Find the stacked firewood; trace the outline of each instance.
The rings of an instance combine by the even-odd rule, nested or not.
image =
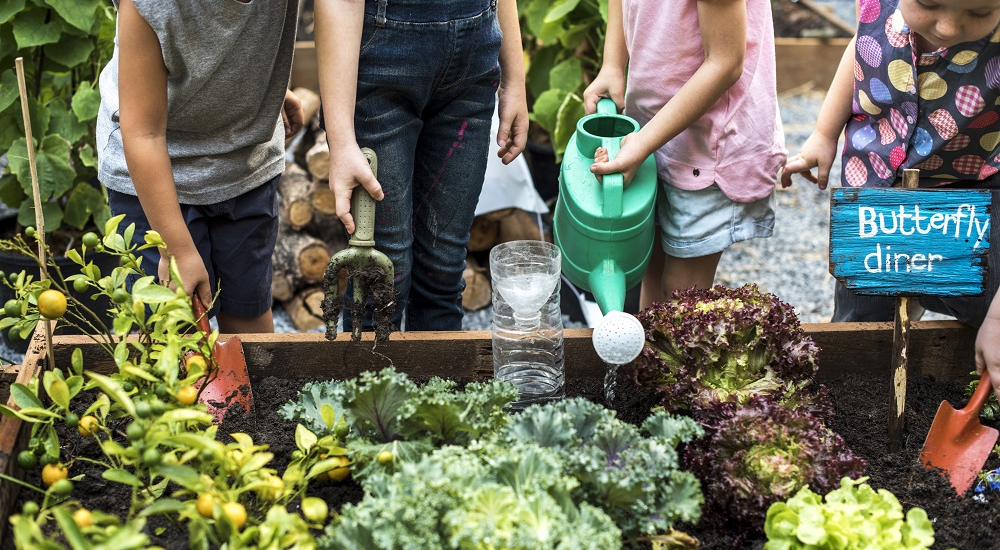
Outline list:
[[[296,330],[309,331],[323,326],[321,305],[324,295],[322,284],[327,266],[333,255],[347,247],[347,234],[335,211],[335,197],[328,184],[330,155],[325,133],[318,125],[319,96],[313,91],[297,87],[294,91],[302,102],[307,128],[297,142],[290,139],[286,145],[291,148],[295,162],[288,163],[279,183],[279,234],[273,258],[274,274],[272,282],[272,296],[288,313]],[[542,235],[536,215],[512,207],[477,216],[472,227],[465,273],[466,288],[463,294],[463,306],[469,312],[491,305],[492,296],[487,255],[494,245],[513,240],[541,239]],[[341,290],[346,286],[346,273],[341,273]]]

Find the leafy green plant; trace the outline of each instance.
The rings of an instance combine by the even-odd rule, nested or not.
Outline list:
[[[835,488],[836,480],[846,477],[857,478],[864,473],[867,463],[849,449],[841,436],[827,427],[823,420],[812,415],[805,408],[791,409],[784,407],[765,397],[758,396],[743,404],[730,403],[718,406],[710,420],[702,417],[702,421],[712,427],[710,435],[691,444],[686,448],[684,464],[702,481],[707,503],[711,506],[720,526],[743,530],[758,529],[769,506],[775,502],[786,499],[803,487],[825,492]]]
[[[979,414],[982,419],[992,422],[1000,418],[1000,401],[998,401],[995,394],[991,392],[982,407]],[[969,383],[965,390],[964,394],[966,398],[970,398],[979,384],[979,377],[981,376],[974,371],[969,374],[974,378]]]
[[[548,135],[559,162],[577,122],[584,114],[583,91],[599,71],[602,60],[608,13],[608,0],[530,0],[518,3],[527,67],[526,84],[530,99],[530,119]]]
[[[698,480],[688,472],[682,471],[676,447],[703,435],[701,427],[690,418],[655,412],[639,428],[618,419],[613,411],[581,398],[573,398],[540,406],[535,404],[522,412],[500,436],[505,445],[529,442],[554,451],[560,460],[564,473],[578,480],[579,486],[574,493],[575,497],[601,509],[613,519],[628,541],[665,533],[678,521],[695,522],[700,517],[702,497]]]
[[[35,225],[33,196],[24,126],[13,60],[19,56],[25,59],[25,76],[43,214],[46,228],[51,231],[67,228],[83,229],[102,226],[110,214],[105,193],[96,182],[95,124],[101,98],[97,85],[100,71],[112,57],[115,29],[114,9],[110,0],[9,0],[0,10],[0,155],[7,154],[7,174],[0,178],[0,200],[18,211],[18,222],[22,227]]]
[[[73,352],[70,366],[51,365],[32,382],[10,386],[14,407],[0,406],[0,414],[16,417],[33,426],[27,450],[18,455],[18,465],[27,470],[42,467],[43,490],[5,475],[4,479],[44,494],[41,504],[35,503],[16,519],[15,535],[21,547],[32,547],[41,532],[51,537],[51,519],[71,548],[101,547],[112,539],[123,547],[147,547],[145,538],[138,538],[144,519],[157,514],[186,524],[192,548],[310,548],[315,544],[311,529],[320,528],[327,515],[316,513],[317,506],[306,506],[308,484],[335,466],[327,455],[347,452],[332,435],[319,439],[300,425],[297,441],[307,452],[292,462],[283,475],[268,466],[273,457],[265,445],[256,445],[246,434],[230,434],[232,442],[222,443],[204,405],[196,402],[198,390],[218,367],[211,353],[219,333],[201,333],[175,265],[170,266],[178,290],[162,287],[141,271],[130,226],[119,233],[120,216],[108,219],[103,239],[92,233],[84,235],[82,251],[70,250],[66,255],[83,269],[65,279],[57,266],[49,265],[50,279],[36,280],[22,272],[3,279],[17,294],[3,311],[0,326],[30,332],[43,317],[61,323],[87,324],[89,336],[99,343],[116,365],[117,371],[107,375],[85,370],[81,351]],[[71,477],[77,462],[97,464],[104,480],[131,489],[130,509],[120,524],[92,512],[104,535],[84,526],[67,524],[68,510],[80,506],[70,500],[79,476]],[[69,288],[109,296],[114,320],[112,328],[90,322],[95,312],[64,292]],[[63,445],[55,424],[64,423],[95,443],[100,452],[96,458],[63,451],[80,445]],[[30,233],[0,242],[0,248],[38,258],[27,240],[34,236]],[[86,258],[95,250],[121,259],[111,273],[103,273]],[[142,247],[163,246],[158,234],[149,231]],[[293,501],[302,501],[305,518],[286,509]],[[51,542],[44,548],[61,548],[60,542]],[[93,399],[84,405],[82,394],[86,393]],[[327,449],[329,453],[310,452],[314,449]],[[127,291],[127,280],[135,279]]]
[[[846,550],[876,548],[883,550],[919,550],[931,548],[935,541],[933,525],[922,508],[912,508],[904,514],[898,499],[890,492],[884,489],[875,490],[866,483],[867,477],[854,480],[845,477],[838,488],[822,496],[804,487],[785,502],[777,502],[768,509],[764,528],[768,539],[764,550],[825,550],[842,549]]]
[[[335,380],[306,384],[296,399],[282,406],[278,413],[288,420],[303,422],[319,435],[343,437],[352,459],[352,475],[359,481],[371,474],[394,469],[403,463],[417,461],[425,454],[443,445],[466,445],[475,439],[495,433],[510,420],[504,409],[517,398],[517,390],[512,384],[496,380],[469,383],[459,392],[456,382],[435,377],[419,387],[404,374],[390,367],[378,372],[368,371],[353,379],[342,381]]]
[[[690,289],[675,293],[670,300],[657,303],[640,313],[639,318],[646,330],[647,345],[634,364],[636,376],[644,385],[657,388],[662,393],[662,404],[668,411],[710,408],[719,403],[745,402],[755,395],[771,396],[790,401],[808,401],[808,396],[795,395],[811,383],[817,369],[818,348],[803,331],[792,306],[750,284],[735,289],[718,285],[709,289]]]

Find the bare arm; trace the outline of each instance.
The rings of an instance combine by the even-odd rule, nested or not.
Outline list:
[[[994,297],[986,317],[978,332],[975,347],[977,371],[980,375],[984,370],[989,370],[994,392],[1000,400],[1000,291]]]
[[[608,21],[605,39],[602,67],[592,83],[587,88],[584,93],[585,113],[596,113],[596,106],[599,99],[603,97],[612,99],[620,110],[624,107],[625,79],[625,71],[629,58],[624,35],[622,8],[621,0],[609,0],[608,7]]]
[[[743,63],[746,47],[746,0],[698,0],[698,14],[705,57],[704,61],[691,77],[681,88],[640,131],[627,137],[617,157],[606,163],[595,163],[592,167],[592,172],[599,175],[622,172],[626,182],[631,180],[642,161],[699,119],[739,80],[743,70]]]
[[[852,113],[853,76],[855,55],[855,36],[849,43],[843,55],[833,80],[818,114],[816,131],[805,141],[798,155],[789,158],[782,172],[781,185],[787,188],[791,183],[792,174],[798,173],[818,186],[822,190],[827,188],[829,172],[836,155],[838,139]],[[810,172],[813,167],[819,168],[815,176]]]
[[[315,0],[315,32],[320,91],[330,156],[329,184],[336,197],[336,212],[348,231],[353,233],[355,226],[350,211],[350,200],[355,188],[361,186],[377,200],[381,200],[384,195],[380,185],[372,173],[356,139],[354,120],[361,39],[364,19],[364,0]]]
[[[137,11],[131,0],[121,0],[118,14],[120,123],[124,150],[128,169],[144,212],[152,228],[160,234],[170,254],[176,258],[185,289],[191,293],[197,293],[205,304],[211,304],[212,293],[209,285],[207,271],[188,230],[181,212],[166,142],[167,110],[167,73],[159,43],[153,30]],[[163,253],[157,275],[161,281],[170,283],[167,256]]]
[[[497,138],[499,149],[498,153],[504,164],[509,164],[522,152],[527,139],[528,117],[526,98],[524,64],[516,0],[500,0],[498,7],[498,18],[503,36],[499,58],[502,73],[500,86],[498,92],[498,112],[500,121]]]

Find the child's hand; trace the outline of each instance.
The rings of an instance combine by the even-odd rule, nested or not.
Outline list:
[[[498,104],[499,128],[497,133],[498,155],[506,165],[513,161],[523,150],[527,140],[528,122],[528,112],[523,82],[519,85],[506,86],[502,83],[498,91]]]
[[[335,195],[336,205],[336,213],[348,232],[353,234],[355,230],[355,224],[350,211],[352,195],[356,187],[362,187],[362,192],[367,192],[378,201],[384,199],[384,193],[380,184],[374,175],[364,155],[356,144],[337,147],[330,146],[330,160],[329,185]]]
[[[610,160],[606,149],[599,147],[595,152],[595,161],[592,165],[590,171],[597,176],[598,181],[602,181],[602,176],[606,174],[623,173],[624,185],[629,184],[644,160],[648,157],[650,153],[645,153],[641,132],[629,134],[622,139],[620,151],[615,158]]]
[[[290,90],[286,90],[285,97],[281,112],[282,121],[283,121],[286,139],[296,134],[302,127],[304,123],[304,115],[300,99]]]
[[[187,252],[181,252],[174,255],[176,266],[187,295],[197,294],[205,306],[210,308],[212,303],[212,290],[210,286],[208,274],[203,260],[197,250],[197,248]],[[162,248],[157,270],[157,275],[160,282],[172,290],[177,291],[177,283],[171,279],[169,268],[170,256]]]
[[[780,179],[782,187],[790,187],[792,174],[800,174],[806,179],[817,184],[820,190],[826,190],[830,169],[836,156],[837,144],[837,139],[831,139],[819,132],[814,132],[806,141],[798,154],[788,159],[782,170]],[[819,169],[815,177],[810,170],[815,167]]]
[[[597,102],[602,98],[611,98],[620,110],[624,104],[625,78],[623,73],[605,66],[600,71],[593,81],[586,89],[584,93],[584,100],[585,112],[588,114],[595,113],[597,108]]]

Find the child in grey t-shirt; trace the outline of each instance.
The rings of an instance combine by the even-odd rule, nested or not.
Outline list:
[[[108,190],[112,213],[126,213],[125,223],[137,223],[136,239],[141,242],[146,229],[158,230],[178,267],[185,289],[210,304],[217,284],[220,292],[214,306],[222,333],[274,332],[270,309],[271,259],[277,231],[276,183],[284,168],[284,139],[302,127],[302,107],[288,88],[297,22],[298,0],[232,0],[218,3],[201,0],[120,0],[114,54],[99,78],[102,101],[98,119],[99,178]],[[149,249],[143,267],[157,266],[159,281],[169,284],[169,257]]]

